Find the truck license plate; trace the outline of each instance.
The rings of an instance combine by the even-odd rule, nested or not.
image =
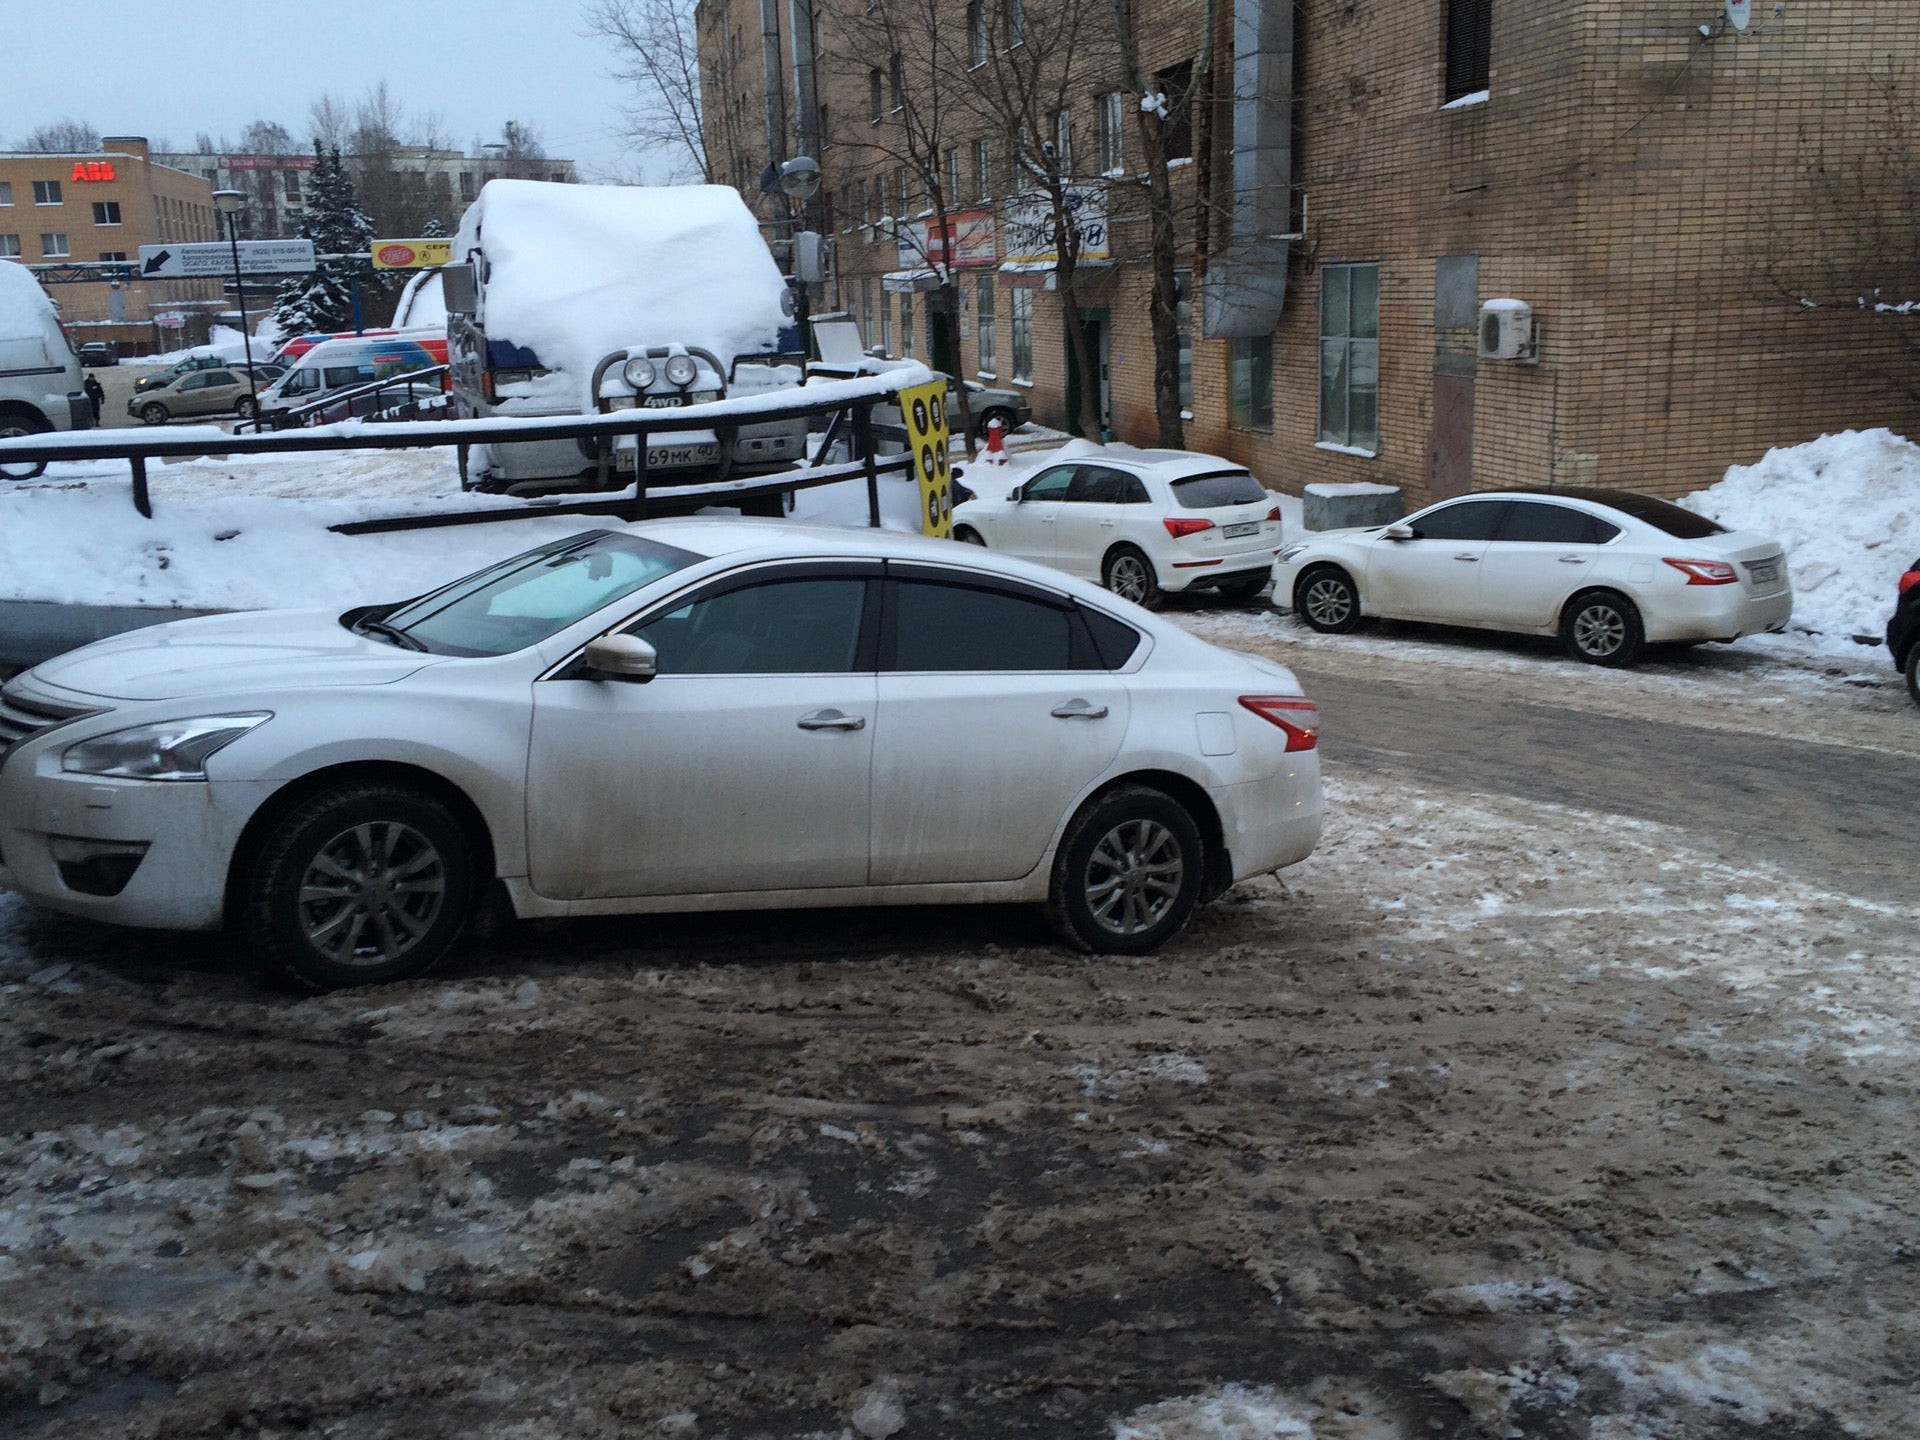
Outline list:
[[[1237,538],[1257,534],[1259,530],[1259,522],[1240,522],[1223,526],[1221,533],[1224,538]]]
[[[698,444],[700,445],[648,448],[647,461],[649,469],[680,468],[714,462],[717,457],[717,444]],[[627,449],[616,452],[616,469],[626,471],[635,469],[635,450]]]

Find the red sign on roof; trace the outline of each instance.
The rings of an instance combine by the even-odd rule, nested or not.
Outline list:
[[[109,162],[93,161],[89,162],[74,162],[70,179],[75,182],[110,182],[116,179],[115,167]]]

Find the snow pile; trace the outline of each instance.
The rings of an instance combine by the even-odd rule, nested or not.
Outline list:
[[[0,264],[0,338],[36,337],[44,333],[47,323],[56,314],[54,305],[32,273],[22,264],[8,261]]]
[[[1772,449],[1753,466],[1732,466],[1718,484],[1683,498],[1681,504],[1728,527],[1778,538],[1786,548],[1794,591],[1792,630],[1817,637],[1823,649],[1846,649],[1851,636],[1869,636],[1879,644],[1895,600],[1897,578],[1920,554],[1920,447],[1883,428],[1830,435],[1796,447]]]
[[[140,364],[167,365],[194,358],[212,358],[231,363],[245,361],[248,352],[246,338],[241,330],[217,324],[210,327],[210,338],[208,343],[169,352],[141,357]],[[252,354],[255,360],[265,360],[277,348],[279,340],[260,335],[252,343]],[[263,321],[261,329],[266,331],[268,324]]]
[[[571,375],[580,407],[590,404],[587,389],[594,363],[609,352],[633,345],[683,344],[708,349],[723,359],[775,349],[783,319],[784,284],[751,213],[735,190],[725,186],[603,187],[497,179],[488,183],[463,218],[454,246],[457,256],[479,249],[485,262],[481,321],[490,339],[532,349],[545,367]]]

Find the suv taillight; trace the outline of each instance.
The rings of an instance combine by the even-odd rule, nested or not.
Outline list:
[[[1166,518],[1163,523],[1169,534],[1176,539],[1200,533],[1214,528],[1214,521],[1197,518]]]
[[[1687,576],[1687,584],[1708,586],[1732,584],[1737,581],[1737,573],[1731,564],[1713,560],[1664,558],[1664,563],[1680,571]]]
[[[1283,730],[1287,736],[1287,752],[1311,750],[1317,748],[1318,730],[1318,708],[1315,702],[1300,696],[1251,695],[1239,697],[1239,704],[1261,718]]]

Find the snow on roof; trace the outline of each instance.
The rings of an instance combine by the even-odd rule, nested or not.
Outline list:
[[[0,262],[0,336],[15,338],[23,336],[39,336],[44,333],[46,324],[56,313],[53,304],[33,274],[24,265],[10,261]]]
[[[708,349],[723,359],[775,349],[783,319],[784,283],[750,210],[735,190],[722,186],[628,187],[494,179],[464,215],[452,252],[459,260],[478,248],[485,260],[481,321],[489,337],[533,349],[545,366],[577,376],[583,407],[592,368],[603,355],[633,345],[683,344]]]

